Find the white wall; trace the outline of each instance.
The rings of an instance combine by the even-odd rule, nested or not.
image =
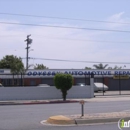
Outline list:
[[[60,90],[58,90],[53,86],[49,87],[1,87],[0,90],[0,100],[29,100],[36,100],[53,99],[62,99],[62,94]],[[91,91],[91,86],[82,86],[84,87],[78,86],[73,86],[68,92],[67,98],[71,99],[74,98],[92,98],[94,94],[95,93]]]

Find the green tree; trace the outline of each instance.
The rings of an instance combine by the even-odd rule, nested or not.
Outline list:
[[[50,69],[42,64],[36,64],[34,67],[34,69]]]
[[[20,84],[19,83],[19,75],[18,74],[22,72],[24,72],[24,65],[20,57],[19,57],[12,55],[7,55],[4,57],[2,58],[4,59],[0,60],[0,69],[10,69],[12,74],[13,74],[13,85],[15,85],[14,80],[14,74],[18,75],[17,76],[17,84],[16,85]]]
[[[20,57],[19,57],[12,55],[6,55],[5,58],[4,56],[2,60],[0,60],[0,68],[3,69],[10,69],[11,71],[11,73],[13,73],[17,74],[21,72],[23,72],[24,68],[24,65]]]
[[[109,65],[108,64],[104,65],[101,63],[97,65],[95,64],[92,66],[95,67],[97,69],[107,69],[105,68]]]
[[[54,78],[54,82],[57,89],[60,89],[62,93],[63,101],[67,100],[66,99],[67,91],[71,88],[73,83],[73,79],[72,75],[68,74],[56,74]]]

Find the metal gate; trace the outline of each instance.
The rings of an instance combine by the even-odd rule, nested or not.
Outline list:
[[[100,91],[94,92],[94,95],[97,96],[105,96],[103,95],[107,96],[111,95],[109,96],[118,95],[130,95],[130,79],[128,75],[118,75],[114,76],[116,75],[112,75],[106,76],[108,75],[104,75],[96,76],[95,74],[94,80],[94,84],[98,83],[102,83],[102,91]],[[106,85],[108,88],[108,90],[105,90]]]

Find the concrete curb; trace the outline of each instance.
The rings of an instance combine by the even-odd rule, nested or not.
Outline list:
[[[74,125],[75,124],[75,120],[72,119],[62,115],[57,115],[59,116],[55,116],[49,117],[47,121],[46,122],[51,124],[60,125],[69,125],[73,124]]]
[[[111,113],[102,113],[88,114],[82,117],[81,117],[78,115],[73,115],[67,116],[59,115],[51,117],[49,117],[47,121],[46,122],[46,123],[54,125],[74,125],[89,124],[105,123],[111,123],[116,122],[117,124],[119,120],[122,119],[129,120],[130,118],[130,112],[115,112]]]
[[[53,101],[24,101],[26,102],[22,101],[18,102],[20,101],[14,101],[10,102],[9,100],[9,102],[7,101],[3,102],[5,101],[0,102],[0,105],[28,105],[41,104],[52,104],[65,103],[76,103],[80,101],[73,100],[59,101],[61,100],[57,100]]]
[[[86,119],[75,119],[75,121],[77,125],[84,124],[92,124],[105,123],[110,123],[114,122],[118,123],[118,122],[120,118],[111,118],[105,119],[101,118],[103,119],[90,119],[92,120]],[[130,118],[129,117],[129,119],[130,119]]]

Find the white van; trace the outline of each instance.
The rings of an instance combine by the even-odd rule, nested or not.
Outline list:
[[[0,82],[0,87],[5,87],[1,84]]]
[[[36,87],[50,87],[50,85],[46,84],[40,84]]]
[[[95,82],[94,85],[94,92],[103,91],[104,91],[104,92],[108,90],[108,86],[104,85],[106,84],[100,83]],[[78,83],[75,85],[80,86],[85,86],[85,83]]]
[[[106,84],[100,83],[96,83],[95,81],[94,86],[94,91],[96,92],[100,91],[104,91],[104,92],[108,90],[108,86],[104,85]]]

